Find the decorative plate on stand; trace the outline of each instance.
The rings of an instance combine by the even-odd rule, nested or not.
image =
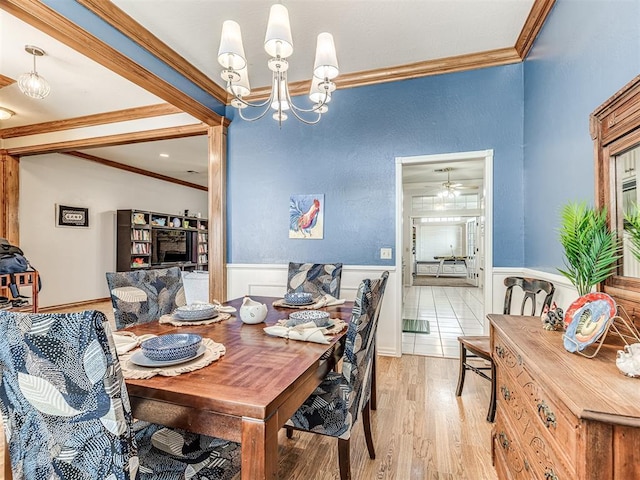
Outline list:
[[[606,330],[610,321],[616,314],[616,303],[610,296],[604,293],[594,292],[583,296],[574,301],[567,310],[564,318],[566,327],[566,331],[563,337],[565,349],[571,352],[580,352],[590,345],[597,341]]]

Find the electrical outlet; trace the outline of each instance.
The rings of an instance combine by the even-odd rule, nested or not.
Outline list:
[[[383,259],[392,259],[392,248],[381,248],[380,251],[380,258]]]

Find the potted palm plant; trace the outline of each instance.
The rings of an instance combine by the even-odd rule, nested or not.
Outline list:
[[[576,288],[580,296],[588,294],[594,286],[603,281],[612,274],[620,257],[621,247],[616,232],[609,229],[606,208],[598,209],[588,206],[584,203],[569,203],[562,208],[561,215],[560,241],[564,249],[564,261],[567,269],[557,269],[561,274],[568,278]],[[637,223],[640,227],[640,217]]]

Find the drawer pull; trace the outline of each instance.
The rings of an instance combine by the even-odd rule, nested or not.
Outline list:
[[[546,427],[549,428],[552,426],[557,428],[556,418],[555,414],[545,402],[541,401],[538,405],[538,415],[542,414],[541,417]]]
[[[504,358],[505,354],[505,352],[504,348],[500,346],[496,346],[495,349],[496,353],[499,358]]]
[[[509,401],[510,399],[511,398],[509,389],[505,386],[501,386],[501,390],[503,397],[506,401]]]
[[[559,480],[559,478],[555,473],[553,470],[554,469],[546,468],[544,476],[545,480]]]
[[[509,447],[510,443],[505,433],[503,432],[502,431],[499,435],[499,439],[501,446],[505,449],[507,449]]]

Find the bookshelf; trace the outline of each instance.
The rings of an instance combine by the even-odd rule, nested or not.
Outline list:
[[[129,271],[141,269],[177,266],[187,270],[208,270],[208,223],[207,219],[147,211],[130,209],[117,211],[116,222],[116,271]]]
[[[201,270],[208,270],[208,222],[205,220],[201,220],[199,223],[197,235],[197,263]]]

